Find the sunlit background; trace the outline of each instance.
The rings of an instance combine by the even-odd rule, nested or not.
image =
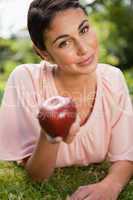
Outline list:
[[[25,28],[26,28],[27,18],[27,13],[29,5],[32,0],[1,0],[0,3],[0,37],[8,38],[15,34],[19,34],[19,31]]]

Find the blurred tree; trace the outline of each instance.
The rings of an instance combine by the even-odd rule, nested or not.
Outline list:
[[[99,31],[101,30],[105,32],[108,32],[108,35],[109,36],[105,35],[105,41],[103,37],[105,47],[108,54],[116,57],[118,62],[116,64],[122,69],[127,69],[132,67],[133,65],[133,0],[98,0],[93,4],[92,8],[93,6],[94,16],[95,14],[99,17],[96,18],[98,24],[99,22],[103,28],[103,26],[105,23],[109,25],[104,28],[109,30],[105,30],[101,29]]]
[[[4,71],[4,64],[8,58],[9,59],[13,54],[13,52],[11,50],[11,42],[9,40],[5,40],[1,38],[0,39],[0,73],[4,73],[5,69]]]
[[[20,64],[27,63],[36,63],[40,62],[40,58],[35,54],[32,48],[32,43],[27,39],[19,39],[15,38],[11,39],[4,39],[0,38],[0,73],[7,73],[7,76],[13,69],[13,68]]]

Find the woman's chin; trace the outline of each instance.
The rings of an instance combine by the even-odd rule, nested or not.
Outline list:
[[[89,65],[87,65],[79,66],[77,64],[77,72],[81,74],[89,74],[95,71],[97,67],[98,62],[97,64],[97,62],[94,62]]]

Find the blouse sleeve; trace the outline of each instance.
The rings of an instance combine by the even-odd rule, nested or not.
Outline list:
[[[40,127],[37,119],[38,105],[37,101],[35,97],[36,93],[34,89],[33,84],[29,75],[23,66],[19,66],[12,72],[7,82],[7,83],[0,110],[0,160],[7,160],[11,161],[20,160],[31,155],[35,146],[40,133]]]
[[[117,100],[115,108],[115,113],[112,125],[112,130],[111,137],[108,154],[108,159],[113,162],[113,161],[122,160],[128,160],[133,161],[133,109],[131,100],[126,82],[124,76],[120,70],[119,73],[119,81],[118,79],[119,85],[119,90],[116,95],[117,95]]]

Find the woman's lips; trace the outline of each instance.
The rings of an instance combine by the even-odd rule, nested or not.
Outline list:
[[[94,58],[94,54],[90,56],[86,59],[81,62],[80,62],[77,64],[83,66],[86,65],[90,65],[92,62]]]

